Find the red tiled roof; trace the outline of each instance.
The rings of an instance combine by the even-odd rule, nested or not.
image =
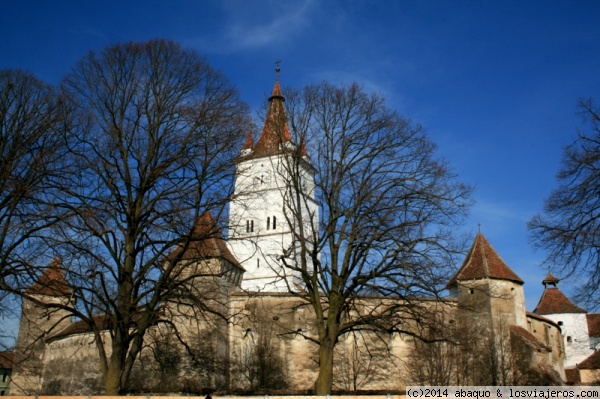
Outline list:
[[[284,105],[285,100],[281,92],[280,84],[276,80],[269,102],[269,106],[261,136],[254,146],[252,156],[256,157],[274,155],[280,152],[280,144],[291,141],[291,137],[288,124],[287,117]],[[248,149],[245,145],[243,149]]]
[[[537,350],[551,351],[551,348],[544,344],[539,340],[532,334],[524,328],[516,325],[511,325],[509,328],[512,333],[523,338],[527,342]]]
[[[12,369],[14,364],[15,357],[14,353],[10,352],[0,352],[0,369]]]
[[[38,281],[31,285],[25,292],[28,294],[34,294],[52,296],[72,296],[72,291],[64,275],[59,258],[55,258],[47,267],[39,278]]]
[[[502,259],[483,235],[484,234],[478,233],[471,248],[468,253],[461,267],[458,271],[450,280],[447,286],[454,286],[458,281],[465,280],[471,280],[487,278],[513,281],[522,285],[524,281],[519,278]]]
[[[586,315],[588,328],[588,333],[590,337],[600,337],[600,314],[598,313],[589,313]]]
[[[581,382],[580,377],[579,370],[576,368],[568,368],[570,369],[565,369],[566,378],[566,382],[569,384],[574,384],[579,383]]]
[[[81,320],[70,324],[70,325],[53,335],[48,338],[48,341],[76,334],[91,332],[92,330],[90,326],[87,321]],[[110,326],[110,318],[106,317],[106,315],[96,315],[98,316],[93,316],[92,320],[96,328],[100,330],[107,330]]]
[[[244,271],[244,269],[228,248],[217,227],[216,223],[211,214],[207,211],[199,218],[195,227],[194,234],[197,240],[190,243],[181,255],[182,247],[173,251],[167,259],[171,259],[181,256],[180,260],[191,260],[215,258],[219,258],[227,260],[228,262]]]
[[[546,287],[537,306],[533,312],[537,314],[545,315],[549,314],[572,313],[587,313],[585,310],[575,305],[556,287]]]
[[[600,369],[600,351],[595,351],[595,352],[583,361],[581,363],[577,364],[577,368],[579,369],[583,369],[594,370]]]

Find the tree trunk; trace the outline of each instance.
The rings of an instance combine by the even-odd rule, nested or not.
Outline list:
[[[333,382],[333,363],[335,340],[328,337],[321,340],[319,348],[319,371],[317,379],[315,383],[315,395],[327,395],[331,393]]]
[[[110,358],[107,372],[105,376],[105,390],[104,394],[111,396],[117,396],[121,394],[122,388],[121,384],[122,378],[121,380],[123,362],[120,360],[121,356],[117,353],[114,352],[119,350],[113,346],[113,352]]]

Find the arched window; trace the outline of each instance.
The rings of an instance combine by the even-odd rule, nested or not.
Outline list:
[[[267,230],[271,229],[270,228],[270,217],[267,217]]]

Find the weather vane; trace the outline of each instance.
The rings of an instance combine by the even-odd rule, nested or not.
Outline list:
[[[280,66],[281,60],[277,60],[275,63],[276,67],[275,69],[276,75],[276,80],[279,81],[279,75],[281,68],[280,70]]]

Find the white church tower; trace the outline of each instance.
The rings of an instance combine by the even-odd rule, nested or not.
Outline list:
[[[260,138],[255,144],[250,131],[236,163],[236,175],[233,201],[230,202],[229,219],[229,244],[234,255],[246,270],[242,284],[242,289],[250,291],[271,292],[283,292],[293,288],[298,283],[297,272],[283,266],[282,256],[285,256],[288,263],[296,257],[294,249],[297,245],[292,227],[296,223],[298,211],[302,214],[305,236],[311,237],[318,222],[317,204],[314,200],[314,178],[315,170],[311,165],[303,141],[297,146],[292,142],[279,81],[279,68],[276,68],[277,78],[269,102],[269,106]],[[295,206],[297,198],[302,198],[300,205]]]

